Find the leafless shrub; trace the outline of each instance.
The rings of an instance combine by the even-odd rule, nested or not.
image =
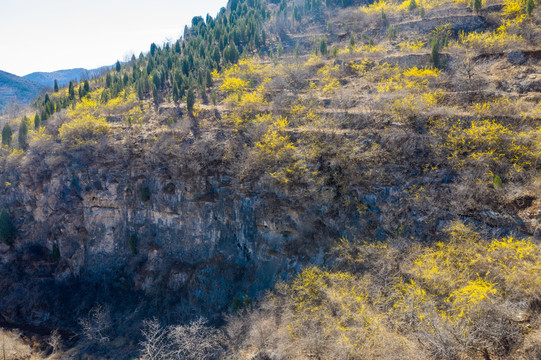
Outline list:
[[[188,324],[172,326],[166,328],[162,327],[156,319],[145,322],[143,332],[144,339],[140,344],[142,358],[146,360],[163,359],[176,359],[197,360],[216,359],[223,350],[220,341],[222,337],[222,333],[213,327],[207,325],[207,320],[200,318]]]
[[[141,351],[141,358],[144,360],[155,360],[164,359],[169,353],[169,344],[167,341],[167,329],[161,326],[157,319],[153,319],[144,321],[142,332],[145,339],[140,343]]]
[[[78,321],[81,328],[81,334],[88,342],[93,343],[103,344],[109,341],[109,338],[106,333],[111,329],[112,323],[109,310],[102,305],[98,305],[90,310],[87,317],[78,319]]]
[[[187,325],[178,325],[169,328],[168,337],[174,347],[172,353],[175,358],[201,360],[214,358],[221,350],[219,342],[220,332],[214,328],[207,325],[207,320],[200,318]]]
[[[62,338],[58,330],[56,328],[50,335],[48,339],[47,338],[47,343],[52,349],[52,353],[55,354],[62,348]]]
[[[225,331],[225,335],[227,338],[229,351],[233,354],[238,353],[238,351],[242,345],[242,341],[246,338],[247,326],[248,325],[245,321],[245,317],[247,314],[244,310],[235,315],[226,315],[225,318],[226,324]]]
[[[454,69],[459,76],[455,77],[457,87],[462,88],[465,84],[468,91],[473,89],[473,84],[472,82],[477,73],[475,69],[477,62],[471,52],[468,51],[460,47],[454,47],[451,49],[452,53],[452,61],[450,65],[450,68]],[[462,81],[467,78],[466,82]]]

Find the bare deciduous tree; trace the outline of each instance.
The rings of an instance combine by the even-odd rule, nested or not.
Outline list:
[[[52,347],[52,353],[55,354],[62,348],[62,338],[58,330],[56,329],[52,331],[47,340],[47,344]]]
[[[141,349],[141,357],[145,360],[155,360],[164,359],[167,355],[169,351],[169,345],[167,341],[167,330],[161,326],[157,319],[153,319],[144,321],[144,326],[142,332],[145,339],[140,343]]]
[[[109,337],[106,335],[108,330],[112,327],[112,323],[108,309],[101,305],[98,305],[90,310],[88,316],[84,318],[80,318],[78,321],[81,328],[81,332],[82,336],[90,342],[102,344],[109,341]]]
[[[163,328],[156,319],[145,322],[143,332],[144,339],[140,344],[142,348],[141,353],[143,359],[148,360],[152,360],[156,359],[165,360],[171,359],[204,360],[217,358],[223,349],[220,343],[221,333],[213,327],[207,325],[207,320],[200,318],[186,325],[179,325]]]
[[[177,355],[176,358],[200,360],[209,359],[213,358],[221,349],[219,342],[219,332],[214,328],[207,325],[207,320],[200,318],[187,325],[181,325],[170,327],[168,336],[174,346],[173,354]]]

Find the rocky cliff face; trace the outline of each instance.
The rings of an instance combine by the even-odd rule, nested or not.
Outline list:
[[[19,232],[14,248],[2,245],[2,290],[6,300],[0,306],[0,313],[6,320],[39,324],[72,321],[95,302],[130,303],[133,298],[160,299],[153,306],[159,307],[160,301],[168,301],[169,311],[188,317],[193,315],[190,311],[212,316],[229,309],[234,298],[254,297],[308,261],[319,262],[323,260],[321,242],[337,232],[337,225],[324,217],[325,210],[318,207],[308,208],[268,189],[243,190],[225,173],[185,175],[172,174],[166,162],[152,162],[147,158],[123,157],[109,148],[109,154],[73,153],[53,168],[29,154],[26,165],[4,173],[1,203],[12,211]],[[59,259],[53,255],[55,246],[59,252]]]

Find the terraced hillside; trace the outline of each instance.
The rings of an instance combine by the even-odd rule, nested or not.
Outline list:
[[[78,334],[63,357],[85,354],[118,358],[347,359],[535,359],[541,356],[540,318],[541,278],[539,198],[541,83],[540,13],[536,2],[515,0],[470,3],[450,0],[364,3],[321,1],[271,3],[235,0],[215,18],[195,18],[181,42],[151,47],[149,52],[93,81],[77,84],[43,98],[27,120],[13,119],[14,140],[22,120],[28,122],[28,137],[1,150],[0,198],[15,229],[1,246],[0,287],[6,301],[0,303],[0,317],[12,324],[27,323]]]

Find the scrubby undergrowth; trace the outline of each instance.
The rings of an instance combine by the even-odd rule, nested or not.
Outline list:
[[[539,212],[541,112],[540,17],[537,2],[514,0],[479,2],[481,9],[471,9],[469,2],[444,0],[426,2],[381,0],[369,6],[347,1],[344,9],[331,1],[265,3],[257,1],[234,1],[216,19],[195,19],[184,41],[156,48],[102,77],[47,96],[36,104],[37,117],[11,120],[15,134],[0,151],[1,189],[6,198],[14,198],[21,178],[36,188],[57,173],[72,171],[68,164],[104,164],[129,170],[131,165],[166,172],[171,179],[222,177],[240,198],[261,194],[281,200],[291,208],[319,208],[325,215],[318,221],[337,235],[324,241],[295,243],[268,249],[266,256],[291,258],[307,266],[253,305],[250,299],[234,297],[220,332],[200,319],[188,325],[167,325],[175,320],[156,311],[157,320],[139,319],[130,328],[145,329],[139,346],[127,341],[117,346],[147,358],[224,358],[415,359],[509,358],[530,359],[541,357]],[[77,350],[105,352],[113,329],[123,331],[109,323],[108,334],[96,340],[82,335]],[[153,195],[147,185],[135,189],[143,206],[153,207]],[[129,244],[134,256],[138,254],[138,239],[132,234]],[[211,201],[202,187],[193,202]],[[53,263],[65,265],[61,252],[55,247]],[[19,208],[7,209],[18,226],[29,226],[16,221]],[[204,351],[193,347],[199,337],[207,346]],[[10,233],[10,246],[25,243]],[[283,233],[302,233],[302,229],[282,229]],[[86,318],[87,323],[100,307],[95,307]],[[74,179],[70,189],[81,194]]]

